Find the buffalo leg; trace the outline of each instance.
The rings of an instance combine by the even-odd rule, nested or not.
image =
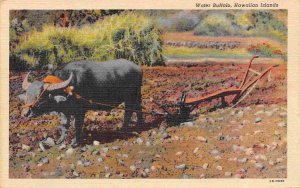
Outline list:
[[[137,123],[138,125],[142,125],[144,122],[142,110],[141,101],[142,103],[141,98],[141,91],[139,90],[136,102],[136,108],[135,108],[137,112],[136,111],[137,115],[137,120],[138,118]]]
[[[61,129],[61,134],[60,138],[56,141],[56,144],[61,144],[65,139],[67,135],[68,130],[70,126],[70,115],[65,116],[67,115],[64,114],[62,112],[60,116],[61,120],[60,122],[61,126],[58,127]]]
[[[79,113],[81,114],[76,114],[75,117],[75,139],[73,139],[71,146],[74,147],[76,147],[80,145],[81,143],[82,145],[82,125],[83,127],[85,113]]]
[[[128,127],[130,122],[131,118],[133,112],[129,110],[125,110],[124,121],[123,128],[124,128]],[[125,105],[126,107],[127,109],[127,105]]]

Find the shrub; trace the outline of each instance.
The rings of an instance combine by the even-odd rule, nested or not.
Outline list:
[[[10,21],[9,34],[9,42],[10,50],[13,51],[17,45],[20,39],[23,34],[30,31],[31,29],[30,24],[29,24],[27,19],[25,19],[22,21],[16,18]]]
[[[260,11],[253,11],[252,14],[247,13],[247,19],[251,20],[251,29],[253,30],[248,33],[250,35],[262,36],[267,37],[271,37],[279,40],[285,42],[287,41],[287,28],[285,22],[280,20],[285,20],[286,22],[286,13],[285,15],[283,11],[282,13],[282,17],[278,17],[278,18],[273,15],[276,13],[269,10],[262,10]],[[278,9],[277,13],[282,11],[280,11]]]
[[[29,68],[29,66],[25,61],[21,59],[17,56],[15,54],[11,53],[9,56],[9,62],[10,62],[9,66],[9,70],[12,71],[20,71],[25,70]],[[17,63],[11,63],[13,62],[19,62]]]
[[[117,16],[111,16],[107,17],[103,20],[97,22],[93,25],[87,26],[80,28],[63,28],[51,26],[44,27],[42,32],[32,31],[28,36],[18,47],[15,53],[19,57],[35,68],[42,68],[50,64],[54,65],[54,67],[60,66],[61,64],[79,60],[89,60],[102,61],[119,58],[124,58],[132,61],[138,64],[146,65],[150,66],[155,65],[164,65],[164,60],[162,56],[162,42],[160,38],[160,31],[154,22],[143,16],[134,14],[133,12],[124,12]]]
[[[253,17],[251,16],[251,12],[242,12],[242,13],[236,16],[235,22],[237,26],[241,28],[241,32],[243,32],[240,34],[244,34],[244,32],[246,32],[254,28],[254,24],[255,25]]]
[[[209,14],[205,16],[201,22],[194,30],[194,35],[224,36],[236,35],[239,36],[258,36],[269,37],[285,42],[287,41],[287,33],[286,20],[287,12],[282,10],[250,10],[248,11],[239,11],[231,12],[233,11],[225,12],[213,13],[209,12]]]
[[[250,45],[247,49],[249,52],[255,55],[259,55],[267,57],[279,56],[283,57],[284,53],[279,49],[270,45],[270,44],[263,42],[265,43],[259,43],[255,45]]]
[[[194,33],[195,35],[199,35],[218,36],[227,36],[232,35],[235,33],[230,20],[224,15],[220,14],[212,14],[208,16],[195,28]]]
[[[176,31],[180,32],[189,31],[193,30],[197,25],[199,22],[197,16],[192,14],[193,13],[184,12],[180,12],[179,14],[173,17],[174,22],[173,23],[173,27]]]
[[[198,25],[200,20],[199,19],[197,15],[189,11],[183,11],[176,13],[166,17],[158,17],[157,19],[161,28],[162,28],[166,31],[173,31],[180,32],[191,31]]]

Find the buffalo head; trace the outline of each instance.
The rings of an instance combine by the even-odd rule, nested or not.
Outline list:
[[[67,80],[59,82],[60,83],[48,83],[41,81],[35,81],[31,83],[28,80],[29,72],[24,79],[22,84],[22,88],[27,92],[18,96],[18,98],[26,104],[23,107],[21,115],[27,117],[33,117],[38,115],[46,111],[47,111],[51,110],[46,108],[48,108],[54,103],[58,103],[66,100],[65,96],[57,95],[59,93],[60,89],[67,87],[70,83],[72,79],[73,75],[72,72]]]

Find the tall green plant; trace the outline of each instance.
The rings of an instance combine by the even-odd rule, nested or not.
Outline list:
[[[109,16],[93,25],[87,26],[80,28],[63,28],[51,26],[45,26],[42,32],[34,31],[29,34],[26,40],[23,41],[18,47],[15,53],[18,56],[34,67],[41,68],[49,64],[56,66],[73,61],[80,60],[87,60],[102,61],[120,58],[125,58],[139,64],[151,66],[164,64],[164,60],[162,56],[162,42],[160,38],[160,31],[155,22],[141,15],[138,15],[132,12],[125,12],[119,15]]]

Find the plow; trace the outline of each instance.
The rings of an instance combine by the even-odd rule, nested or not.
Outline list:
[[[155,112],[151,112],[155,115],[159,115],[162,116],[166,119],[168,123],[176,124],[188,121],[190,119],[190,115],[193,110],[199,107],[202,103],[207,102],[211,102],[212,100],[216,100],[221,101],[217,107],[218,108],[230,107],[234,107],[240,103],[244,99],[249,95],[256,85],[263,77],[269,73],[269,79],[271,75],[271,70],[279,65],[271,65],[267,68],[261,72],[259,72],[251,68],[252,63],[254,59],[258,58],[260,56],[253,56],[250,60],[245,71],[241,84],[236,88],[231,88],[220,90],[205,96],[188,98],[186,92],[182,92],[179,102],[172,104],[160,104],[158,101],[152,100],[159,108],[163,110],[163,113]],[[176,108],[176,113],[170,111],[171,108]]]

